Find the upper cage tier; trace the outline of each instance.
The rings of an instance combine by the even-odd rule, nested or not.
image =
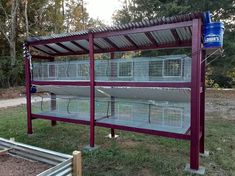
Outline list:
[[[170,56],[148,57],[124,58],[120,59],[104,60],[95,60],[95,81],[111,81],[144,82],[191,82],[191,58],[185,55],[172,55]],[[44,62],[33,62],[33,80],[36,81],[76,81],[89,81],[90,75],[89,60],[81,60],[79,61],[66,61]]]

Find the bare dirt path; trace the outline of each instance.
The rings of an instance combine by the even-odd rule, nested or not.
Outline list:
[[[22,104],[26,104],[26,98],[25,97],[21,97],[21,98],[8,99],[4,100],[0,100],[0,108],[5,108],[17,106]]]
[[[13,107],[21,105],[26,104],[26,98],[24,97],[19,97],[21,98],[16,98],[10,99],[0,100],[0,109],[2,108],[6,108]],[[37,102],[41,101],[41,98],[39,97],[33,97],[32,100],[32,104],[33,102]]]

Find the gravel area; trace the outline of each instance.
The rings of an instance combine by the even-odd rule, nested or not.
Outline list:
[[[5,154],[7,155],[1,155],[0,158],[0,176],[34,176],[50,168],[51,166],[41,163],[20,158],[11,156],[12,155]]]

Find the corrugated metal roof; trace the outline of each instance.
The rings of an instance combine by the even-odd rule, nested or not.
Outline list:
[[[103,33],[108,34],[112,32],[117,32],[122,31],[139,29],[166,24],[170,24],[191,21],[194,19],[199,18],[203,19],[203,13],[200,12],[196,13],[192,13],[184,15],[180,15],[171,17],[162,17],[153,19],[148,21],[146,20],[139,22],[133,22],[116,26],[106,27],[91,28],[91,29],[74,32],[58,34],[54,34],[49,36],[36,36],[27,38],[27,43],[31,46],[47,54],[51,55],[84,54],[88,53],[89,49],[88,39],[88,34],[91,33],[95,36],[94,41],[94,48],[96,53],[106,52],[127,50],[136,49],[140,49],[145,48],[151,46],[154,48],[154,46],[159,46],[178,42],[179,43],[189,42],[191,40],[192,36],[191,26],[178,27],[174,30],[168,29],[145,32],[136,32],[118,35],[118,33],[114,36],[108,36],[96,37],[97,34],[101,34]]]

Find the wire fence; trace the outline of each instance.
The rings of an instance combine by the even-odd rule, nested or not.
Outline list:
[[[186,102],[184,103],[180,102],[176,102],[145,100],[135,100],[123,99],[99,98],[97,97],[95,101],[95,117],[96,121],[112,124],[125,125],[136,127],[153,129],[157,129],[161,128],[162,130],[174,132],[185,133],[190,125],[190,104]],[[52,116],[75,119],[81,119],[89,121],[90,119],[90,103],[89,98],[58,96],[58,95],[53,98],[45,97],[41,97],[41,101],[39,102],[32,103],[32,107],[33,113]]]
[[[100,60],[95,60],[95,81],[127,81],[144,82],[155,81],[183,82],[187,82],[191,81],[191,58],[184,55],[174,55],[170,56],[150,57],[142,57],[126,59]],[[61,61],[49,62],[33,63],[33,79],[36,80],[90,80],[89,62],[88,60],[82,61]]]

